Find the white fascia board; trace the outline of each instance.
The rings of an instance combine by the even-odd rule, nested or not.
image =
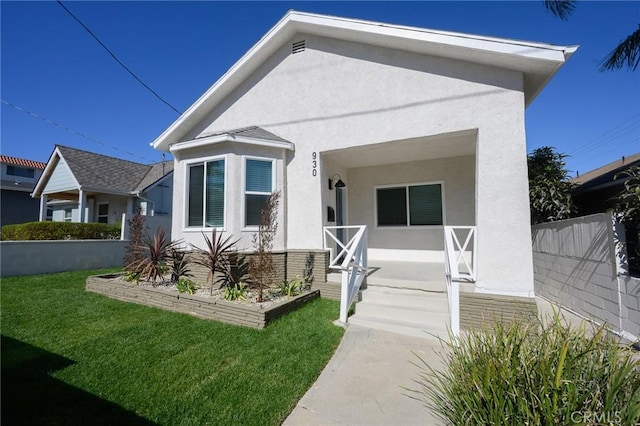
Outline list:
[[[294,151],[294,146],[291,142],[277,141],[248,137],[226,134],[222,134],[178,143],[171,145],[170,150],[172,153],[181,151],[186,149],[190,149],[215,144],[227,142],[248,144]]]
[[[153,148],[165,151],[171,151],[169,145],[176,142],[209,113],[216,105],[242,82],[284,43],[297,33],[303,33],[396,49],[486,64],[528,72],[547,73],[550,63],[563,64],[577,48],[577,46],[558,46],[547,44],[425,29],[416,27],[400,26],[375,22],[290,11],[270,30],[215,83],[173,123],[150,144]],[[533,98],[544,87],[543,83],[529,98]],[[555,73],[554,70],[544,82],[548,81]]]

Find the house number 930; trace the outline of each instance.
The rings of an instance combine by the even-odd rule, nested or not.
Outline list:
[[[317,154],[316,152],[312,152],[312,176],[317,176]]]

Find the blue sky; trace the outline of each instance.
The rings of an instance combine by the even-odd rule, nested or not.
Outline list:
[[[546,12],[541,1],[526,2],[65,2],[66,6],[79,18],[131,69],[146,83],[180,111],[184,111],[278,21],[289,9],[437,29],[566,45],[579,44],[580,48],[527,110],[527,151],[545,145],[555,146],[558,151],[571,155],[567,160],[568,169],[582,173],[626,155],[640,152],[640,71],[598,72],[599,62],[620,41],[636,29],[640,21],[640,2],[581,2],[570,19],[564,22]],[[178,115],[147,91],[124,70],[56,2],[13,2],[1,1],[1,99],[101,142],[93,142],[1,103],[0,153],[46,162],[56,143],[140,162],[160,161],[162,155],[148,146]]]

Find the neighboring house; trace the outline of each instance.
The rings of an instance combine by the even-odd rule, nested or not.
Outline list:
[[[144,215],[151,216],[163,215],[170,216],[173,181],[173,161],[168,161],[147,165],[106,156],[64,146],[56,145],[43,173],[34,190],[32,196],[40,199],[40,221],[45,220],[47,209],[52,210],[52,221],[116,223],[121,223],[123,213],[134,213],[139,206]]]
[[[625,183],[630,177],[622,173],[634,166],[640,166],[640,153],[619,159],[589,172],[570,180],[576,186],[573,193],[579,216],[585,216],[597,213],[612,212],[617,204],[619,194],[625,189]],[[627,266],[631,274],[636,277],[640,276],[640,231],[639,224],[632,225],[627,223],[624,227],[624,234]]]
[[[30,193],[32,192],[46,165],[45,163],[8,156],[0,155],[0,191],[1,195],[0,204],[0,226],[10,224],[23,223],[33,221],[37,221],[39,216],[39,205],[38,201],[31,198]]]
[[[323,226],[367,225],[369,260],[443,262],[443,225],[477,225],[477,289],[491,293],[533,296],[533,278],[525,135],[525,109],[577,48],[422,29],[291,11],[152,143],[154,148],[173,154],[175,163],[172,235],[188,243],[203,244],[201,232],[215,228],[240,239],[239,248],[249,251],[262,204],[271,191],[282,192],[274,250],[291,254],[301,251],[323,252]]]
[[[582,216],[597,213],[602,213],[614,209],[618,195],[624,188],[624,184],[628,177],[621,175],[615,180],[615,176],[623,172],[633,166],[640,165],[640,152],[629,157],[625,157],[573,178],[570,182],[577,186],[574,191],[574,200],[578,208],[578,213]]]

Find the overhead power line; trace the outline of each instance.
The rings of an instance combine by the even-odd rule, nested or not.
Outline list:
[[[98,42],[119,65],[123,68],[137,81],[149,91],[157,98],[177,113],[181,115],[181,112],[162,97],[145,83],[130,69],[119,59],[116,56],[87,26],[77,17],[59,0],[57,0],[57,3],[76,21]]]
[[[144,160],[148,162],[153,163],[154,161],[149,159],[121,149],[115,146],[107,144],[68,127],[62,125],[54,121],[22,108],[3,99],[0,99],[0,102],[15,109],[16,110],[22,112],[46,122],[52,125],[90,141],[111,149],[121,152],[130,156],[138,158]]]

